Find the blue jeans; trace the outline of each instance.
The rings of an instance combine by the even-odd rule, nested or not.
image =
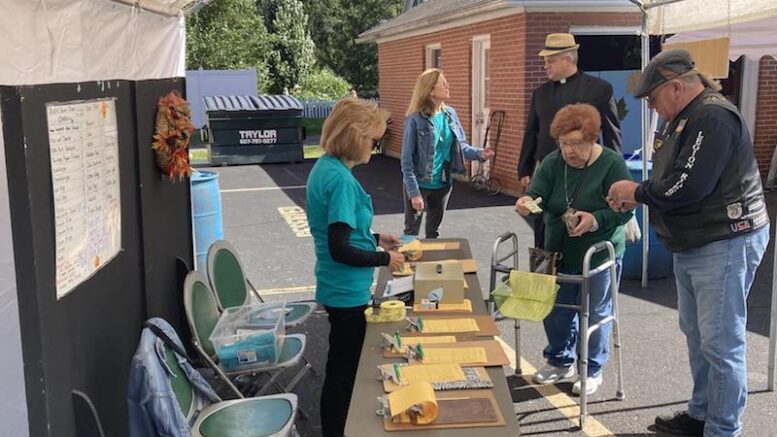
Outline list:
[[[760,263],[769,240],[769,225],[754,232],[726,240],[709,243],[703,246],[674,254],[674,271],[677,283],[679,323],[687,341],[690,365],[694,388],[692,397],[688,405],[688,413],[691,417],[705,421],[705,436],[738,436],[741,431],[740,419],[745,407],[747,394],[746,343],[747,299],[756,270]]]
[[[543,354],[550,364],[557,367],[569,367],[576,361],[579,332],[578,312],[576,310],[555,307],[543,322],[548,340],[548,346],[544,349]],[[589,326],[594,325],[612,314],[612,296],[610,291],[611,281],[609,268],[590,278],[589,295],[590,309]],[[594,377],[599,375],[603,366],[609,358],[609,339],[611,327],[610,321],[592,333],[589,340],[588,377]],[[577,284],[561,283],[555,303],[581,305],[582,286]],[[622,259],[616,259],[617,280],[620,280]]]

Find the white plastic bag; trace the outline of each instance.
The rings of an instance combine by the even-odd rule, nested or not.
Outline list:
[[[625,228],[625,239],[626,243],[638,243],[641,239],[641,233],[638,222],[636,216],[632,216],[632,218],[626,223]]]

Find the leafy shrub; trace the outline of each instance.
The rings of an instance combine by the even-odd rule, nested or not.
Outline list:
[[[307,75],[307,76],[293,92],[295,96],[301,99],[330,100],[335,100],[349,95],[351,85],[344,79],[336,74],[328,68],[322,68]]]

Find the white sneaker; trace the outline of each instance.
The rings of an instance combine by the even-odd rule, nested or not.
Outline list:
[[[545,365],[533,375],[533,380],[535,383],[545,385],[554,383],[574,376],[575,372],[574,366],[564,367],[558,367],[548,364]]]
[[[586,394],[590,395],[596,392],[603,381],[602,372],[598,376],[594,377],[590,377],[587,379],[586,390]],[[581,393],[581,381],[579,377],[578,380],[573,384],[572,389],[572,393],[578,395]]]

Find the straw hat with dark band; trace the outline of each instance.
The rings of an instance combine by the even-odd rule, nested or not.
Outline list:
[[[566,33],[555,33],[547,35],[545,42],[545,46],[543,50],[539,52],[539,56],[544,57],[579,49],[579,45],[575,40],[573,35]]]

